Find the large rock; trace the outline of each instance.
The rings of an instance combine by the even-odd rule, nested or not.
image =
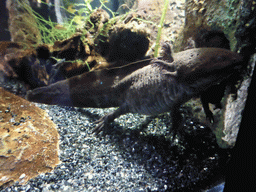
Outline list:
[[[180,33],[179,37],[179,41],[177,41],[175,47],[177,51],[182,49],[187,45],[187,40],[191,37],[197,42],[195,43],[200,43],[200,38],[204,33],[205,31],[212,30],[216,30],[223,31],[228,38],[231,46],[231,50],[236,50],[236,45],[239,40],[235,37],[238,32],[240,25],[245,25],[245,18],[242,17],[249,12],[249,13],[253,10],[252,7],[253,0],[246,1],[244,0],[225,0],[221,1],[215,0],[203,0],[199,1],[195,0],[186,0],[185,12],[186,16],[184,30]]]
[[[60,163],[58,155],[59,155],[59,136],[55,125],[48,117],[47,113],[37,107],[29,102],[4,90],[4,89],[0,87],[0,188],[10,185],[17,181],[21,184],[25,184],[30,179],[43,172],[51,172],[55,166]]]
[[[248,88],[250,84],[253,71],[252,69],[250,76],[251,77],[244,80],[242,82],[239,89],[237,91],[237,95],[236,99],[233,99],[231,95],[227,95],[226,111],[224,115],[224,127],[223,131],[224,135],[221,139],[226,142],[229,146],[233,146],[236,142],[237,135],[238,133],[242,118],[242,116],[246,101],[248,93]],[[253,68],[255,67],[256,55],[254,55],[252,63]]]

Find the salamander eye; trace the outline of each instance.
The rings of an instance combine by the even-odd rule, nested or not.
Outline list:
[[[220,62],[225,61],[228,59],[224,56],[218,56],[215,58],[216,62]]]

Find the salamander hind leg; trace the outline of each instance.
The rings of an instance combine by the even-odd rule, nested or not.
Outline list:
[[[172,128],[173,140],[172,138],[173,142],[175,140],[178,133],[181,128],[183,122],[183,118],[179,111],[179,106],[176,106],[176,108],[175,106],[171,112],[172,120]]]

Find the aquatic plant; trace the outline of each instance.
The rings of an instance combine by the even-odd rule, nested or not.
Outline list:
[[[58,24],[58,23],[53,21],[49,18],[48,20],[35,11],[28,5],[19,0],[18,1],[21,7],[22,7],[31,15],[35,18],[37,25],[37,26],[41,33],[43,43],[49,44],[53,44],[55,41],[59,41],[70,38],[73,34],[77,32],[78,30],[84,33],[86,33],[86,30],[79,30],[83,28],[86,22],[89,22],[93,25],[91,26],[94,27],[93,22],[92,24],[89,19],[90,15],[93,11],[94,11],[90,4],[92,0],[84,0],[84,3],[73,3],[69,2],[67,8],[61,6],[62,10],[63,9],[70,15],[70,19],[66,20],[62,24]],[[115,16],[115,13],[105,6],[104,1],[100,0],[101,4],[101,8],[102,6],[105,8],[109,10],[113,17]]]
[[[160,42],[162,30],[164,22],[164,21],[168,7],[169,3],[169,0],[165,0],[165,2],[162,15],[161,18],[160,23],[158,27],[158,33],[157,35],[155,48],[154,57],[157,57],[158,55],[159,48],[160,46]]]

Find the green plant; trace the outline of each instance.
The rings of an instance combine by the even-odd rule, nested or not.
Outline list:
[[[105,5],[105,2],[107,2],[107,0],[104,0],[104,2],[101,0],[100,0],[101,6],[100,8],[103,7],[108,10],[111,14],[112,17],[115,17],[116,15],[114,12]]]
[[[161,18],[160,23],[158,27],[158,32],[156,42],[155,48],[154,57],[157,57],[158,55],[159,48],[160,46],[160,42],[162,30],[164,22],[164,21],[168,7],[169,3],[169,0],[165,0],[165,2],[162,15]]]
[[[84,4],[77,4],[69,3],[69,5],[67,9],[63,7],[60,7],[67,11],[71,18],[63,23],[62,25],[52,21],[51,21],[50,17],[48,20],[44,18],[38,13],[32,9],[29,5],[19,0],[18,1],[19,5],[26,11],[35,18],[37,25],[37,26],[41,33],[43,43],[50,44],[52,44],[56,41],[58,41],[66,39],[70,37],[76,32],[78,28],[82,28],[85,23],[85,22],[89,20],[89,17],[93,10],[90,4],[92,0],[84,0]]]

